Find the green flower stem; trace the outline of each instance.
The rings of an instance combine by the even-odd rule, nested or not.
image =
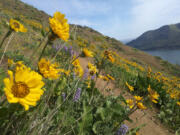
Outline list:
[[[35,57],[35,55],[45,40],[48,36],[50,32],[50,30],[41,41],[37,48],[34,50],[30,57],[31,60],[33,57],[34,55]]]
[[[6,45],[2,56],[1,55],[0,64],[0,66],[4,57],[4,53],[5,54],[8,47],[10,43],[14,36],[14,32],[9,33],[11,34],[9,39]]]
[[[71,61],[73,62],[70,62],[71,64],[77,59],[80,57],[80,53],[76,58]]]
[[[62,48],[59,48],[56,53],[52,58],[51,60],[53,63],[56,58],[58,54],[66,44],[65,42],[62,46]]]
[[[14,31],[10,30],[9,30],[3,38],[0,44],[0,49],[1,49],[6,38],[10,35],[12,35],[10,34]]]
[[[42,51],[38,60],[39,62],[42,57],[45,51],[45,50],[47,47],[49,43],[49,39],[44,46],[43,50]]]

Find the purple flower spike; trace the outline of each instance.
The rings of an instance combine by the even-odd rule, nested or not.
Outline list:
[[[64,46],[64,49],[67,53],[68,51],[68,47],[66,46]]]
[[[56,45],[54,43],[52,46],[53,49],[56,49]]]
[[[69,51],[70,55],[73,56],[74,54],[74,50],[73,52],[72,46],[70,46]]]
[[[83,76],[83,80],[85,80],[87,78],[88,74],[88,69],[85,69]]]
[[[59,45],[57,45],[53,44],[52,48],[56,50],[57,52],[61,47],[60,43]]]
[[[76,74],[74,72],[73,74],[73,79],[77,78],[76,77]]]
[[[91,78],[91,80],[94,80],[96,75],[94,74]]]
[[[76,91],[75,95],[73,99],[74,102],[77,102],[80,98],[81,92],[81,88],[78,88]]]
[[[126,134],[128,131],[128,126],[124,124],[122,125],[121,126],[118,130],[116,135],[126,135]]]

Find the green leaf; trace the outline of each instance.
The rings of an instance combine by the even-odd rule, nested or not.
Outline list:
[[[93,126],[92,129],[95,134],[98,134],[97,127],[103,122],[101,121],[96,121]]]

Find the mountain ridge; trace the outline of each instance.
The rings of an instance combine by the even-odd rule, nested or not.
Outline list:
[[[145,32],[137,38],[126,44],[132,47],[137,48],[143,50],[150,50],[167,49],[180,49],[180,23],[176,23],[178,24],[165,25],[157,29],[153,30],[152,30]]]

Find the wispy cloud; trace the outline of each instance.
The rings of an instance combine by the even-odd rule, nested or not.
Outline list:
[[[134,5],[132,9],[132,21],[130,25],[132,31],[131,34],[132,37],[136,37],[137,36],[146,30],[155,29],[163,25],[169,24],[176,23],[180,22],[180,0],[135,0],[134,3]]]
[[[70,23],[80,24],[81,25],[85,25],[93,28],[106,35],[120,39],[125,39],[134,38],[138,36],[144,32],[148,30],[157,28],[163,25],[175,23],[180,22],[180,0],[21,0],[28,3],[38,8],[39,9],[43,10],[51,15],[56,11],[60,11],[63,13],[65,13]]]

